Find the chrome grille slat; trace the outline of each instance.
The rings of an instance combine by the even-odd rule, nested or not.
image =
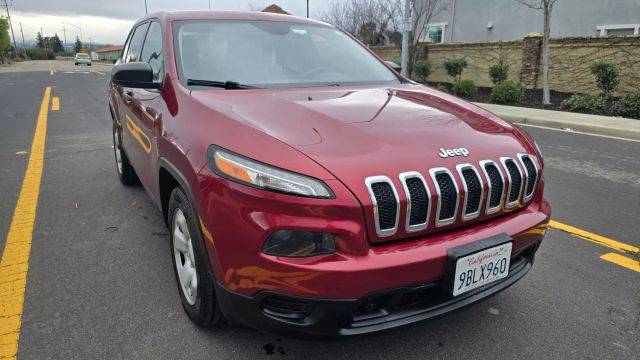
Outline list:
[[[510,209],[519,205],[523,186],[523,174],[513,158],[507,157],[501,157],[500,160],[508,180],[508,184],[505,199],[505,209]]]
[[[457,171],[463,185],[464,194],[464,199],[462,207],[463,211],[462,218],[463,221],[472,219],[479,216],[484,195],[484,190],[482,181],[475,167],[471,164],[461,164],[456,166]]]
[[[488,184],[487,199],[485,210],[485,214],[489,215],[497,212],[502,209],[505,193],[505,179],[500,168],[496,162],[492,160],[484,160],[479,162],[481,169],[484,174]]]
[[[438,198],[436,209],[436,216],[435,225],[438,227],[448,225],[455,222],[459,203],[459,190],[457,184],[453,175],[447,168],[440,167],[428,170],[437,192]]]
[[[402,173],[399,176],[401,182],[407,199],[406,214],[406,220],[405,227],[407,232],[413,232],[423,230],[427,228],[431,210],[431,194],[424,178],[420,173],[415,171]]]
[[[365,184],[371,198],[373,206],[374,218],[377,235],[383,237],[394,235],[397,231],[400,211],[398,194],[392,181],[387,176],[373,176],[365,179]]]
[[[530,155],[525,153],[518,153],[517,156],[524,171],[526,175],[526,180],[524,186],[523,185],[522,203],[526,203],[530,201],[533,197],[537,184],[539,171],[535,163]]]

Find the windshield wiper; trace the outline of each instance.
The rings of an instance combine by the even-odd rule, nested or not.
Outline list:
[[[256,87],[251,86],[238,83],[234,81],[223,81],[225,82],[219,81],[205,80],[195,79],[187,79],[187,85],[189,85],[215,87],[223,88],[228,90],[239,89],[255,89]]]

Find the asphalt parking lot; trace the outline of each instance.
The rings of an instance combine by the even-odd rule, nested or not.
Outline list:
[[[0,351],[5,355],[18,344],[18,358],[37,359],[137,358],[142,359],[188,358],[205,359],[287,358],[324,359],[370,359],[497,358],[632,359],[640,355],[640,254],[630,251],[640,247],[640,142],[530,127],[526,128],[538,142],[546,159],[546,196],[553,208],[554,227],[549,230],[532,271],[522,280],[504,292],[476,306],[416,325],[372,335],[326,341],[285,338],[229,325],[205,331],[192,325],[182,310],[171,266],[167,232],[159,211],[141,187],[125,188],[118,183],[113,157],[110,116],[105,95],[109,66],[77,67],[65,61],[45,61],[21,64],[15,68],[0,68],[0,243],[4,249],[14,217],[24,215],[15,211],[29,161],[41,108],[47,113],[46,143],[30,251],[20,262],[20,273],[27,273],[26,288],[1,293],[4,308],[25,299],[18,335],[0,326]],[[42,102],[49,85],[51,101]],[[4,251],[3,263],[13,255]],[[0,282],[8,281],[5,273]]]

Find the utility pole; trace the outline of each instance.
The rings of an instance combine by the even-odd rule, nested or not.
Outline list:
[[[307,0],[307,8],[306,17],[309,18],[309,0]]]
[[[22,38],[23,50],[25,55],[25,59],[27,58],[26,45],[25,43],[23,30],[21,22],[19,22],[20,26],[20,29]]]
[[[9,7],[7,3],[7,0],[4,0],[4,4],[6,9],[8,21],[10,26],[13,42],[14,48],[14,50],[17,57],[17,48],[14,31],[13,30],[11,19],[9,11]]]
[[[412,21],[411,6],[411,0],[405,0],[404,18],[403,35],[402,41],[401,70],[401,74],[406,77],[408,76],[408,61],[409,45],[410,29]]]
[[[145,0],[145,14],[148,14],[147,1],[148,0]]]
[[[208,1],[209,9],[210,11],[212,8],[211,4],[211,0]]]
[[[63,30],[64,44],[64,51],[66,54],[67,50],[67,46],[66,31],[66,27],[63,26]]]

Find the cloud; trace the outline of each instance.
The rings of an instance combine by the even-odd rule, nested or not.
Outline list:
[[[22,22],[25,39],[29,42],[34,39],[37,32],[42,28],[45,36],[50,36],[57,32],[62,39],[64,26],[67,30],[67,41],[72,42],[79,33],[75,27],[63,24],[63,21],[72,23],[81,27],[85,42],[89,42],[89,36],[95,43],[108,44],[122,44],[135,20],[145,15],[145,0],[105,0],[99,1],[75,0],[52,1],[48,0],[22,0],[14,2],[11,8],[16,40],[21,39],[20,35],[19,22]],[[294,15],[301,16],[306,16],[306,1],[302,0],[211,0],[213,9],[232,10],[248,10],[252,4],[256,7],[263,7],[275,3]],[[206,10],[209,5],[209,0],[147,0],[148,11]],[[316,16],[322,12],[330,2],[329,0],[310,0],[311,17]]]

